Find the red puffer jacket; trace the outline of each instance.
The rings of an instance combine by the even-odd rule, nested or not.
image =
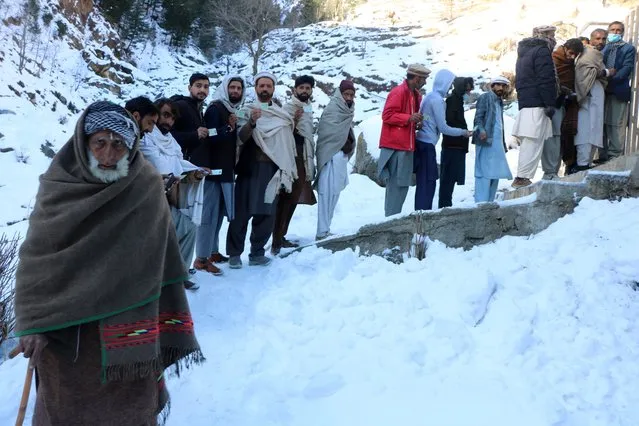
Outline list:
[[[415,147],[415,123],[409,122],[409,118],[413,113],[418,112],[422,97],[420,93],[416,90],[411,90],[405,80],[402,84],[391,90],[387,98],[382,115],[382,129],[380,138],[379,147],[405,151],[414,151]]]

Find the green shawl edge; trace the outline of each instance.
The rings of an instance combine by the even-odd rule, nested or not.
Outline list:
[[[144,300],[119,310],[107,313],[85,318],[55,326],[26,330],[15,333],[15,337],[21,337],[26,335],[37,334],[56,330],[100,320],[143,306],[155,300],[160,298],[161,292]],[[188,276],[183,276],[178,278],[166,281],[161,284],[161,288],[173,284],[187,280]]]

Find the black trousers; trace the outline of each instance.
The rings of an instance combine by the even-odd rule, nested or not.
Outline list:
[[[446,148],[442,148],[440,166],[441,164],[441,170],[439,192],[439,199],[438,204],[439,208],[448,207],[452,206],[452,197],[455,185],[463,185],[465,180],[466,151],[462,149]]]

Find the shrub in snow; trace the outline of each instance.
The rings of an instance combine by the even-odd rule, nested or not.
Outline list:
[[[19,236],[17,235],[12,238],[7,237],[4,233],[0,238],[0,345],[8,338],[15,324],[15,315],[13,307],[14,294],[14,277],[17,264],[17,251]]]

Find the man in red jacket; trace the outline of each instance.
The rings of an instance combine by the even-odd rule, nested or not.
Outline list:
[[[380,149],[380,156],[378,162],[378,175],[381,181],[385,183],[386,190],[385,197],[385,217],[400,213],[409,188],[412,182],[413,166],[413,154],[415,147],[415,133],[422,125],[423,117],[419,110],[422,96],[419,90],[423,87],[431,71],[421,64],[413,64],[408,67],[406,80],[400,85],[391,90],[387,98],[382,115],[382,128],[379,145]]]

